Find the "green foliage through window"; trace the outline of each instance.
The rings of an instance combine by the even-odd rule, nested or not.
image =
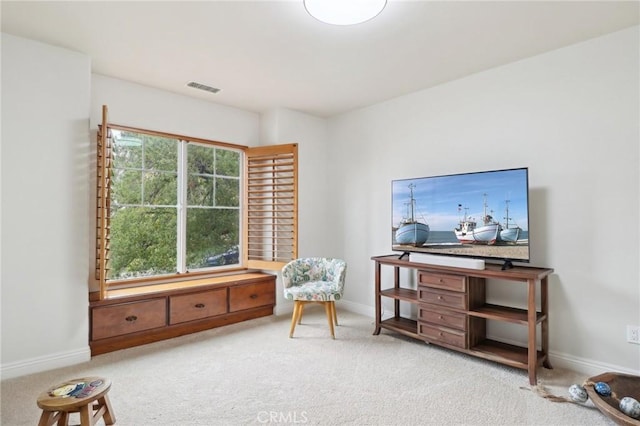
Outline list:
[[[213,145],[191,142],[149,134],[114,129],[112,133],[113,159],[111,179],[110,267],[107,278],[113,280],[153,276],[239,263],[238,255],[240,242],[241,152]]]

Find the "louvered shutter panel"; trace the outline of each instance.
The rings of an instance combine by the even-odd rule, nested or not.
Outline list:
[[[100,289],[99,293],[101,301],[106,298],[109,253],[110,223],[111,176],[112,158],[112,135],[107,123],[107,107],[103,105],[103,111],[102,124],[98,127],[97,142],[97,200],[96,241],[96,278],[99,282]]]
[[[246,265],[250,268],[273,270],[279,270],[288,262],[297,257],[298,200],[297,193],[298,180],[297,159],[297,144],[279,145],[250,148],[246,149],[245,178],[246,190],[244,214],[244,253]]]

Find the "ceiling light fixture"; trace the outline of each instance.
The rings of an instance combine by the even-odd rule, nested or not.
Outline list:
[[[387,0],[304,0],[304,6],[308,13],[313,17],[322,22],[335,25],[352,25],[361,23],[369,20],[377,16],[386,6]]]

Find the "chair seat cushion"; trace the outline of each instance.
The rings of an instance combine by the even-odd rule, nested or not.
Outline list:
[[[340,299],[342,295],[340,290],[336,282],[328,281],[310,281],[301,285],[290,287],[284,289],[285,298],[289,300],[318,301],[335,301]]]

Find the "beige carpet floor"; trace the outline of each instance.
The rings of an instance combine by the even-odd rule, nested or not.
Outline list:
[[[405,338],[383,330],[380,336],[373,336],[373,319],[338,310],[340,326],[336,328],[336,340],[331,340],[323,310],[318,306],[309,306],[293,340],[288,338],[289,316],[272,316],[95,357],[88,363],[1,381],[1,422],[3,426],[36,425],[41,414],[35,402],[38,394],[55,384],[73,378],[96,375],[111,378],[113,385],[109,394],[116,417],[116,425],[132,426],[302,424],[317,425],[613,425],[597,408],[571,403],[553,403],[530,389],[526,372]],[[587,377],[562,369],[542,369],[539,379],[552,394],[565,396],[571,383],[583,383]],[[74,413],[70,424],[79,424],[79,418]]]

